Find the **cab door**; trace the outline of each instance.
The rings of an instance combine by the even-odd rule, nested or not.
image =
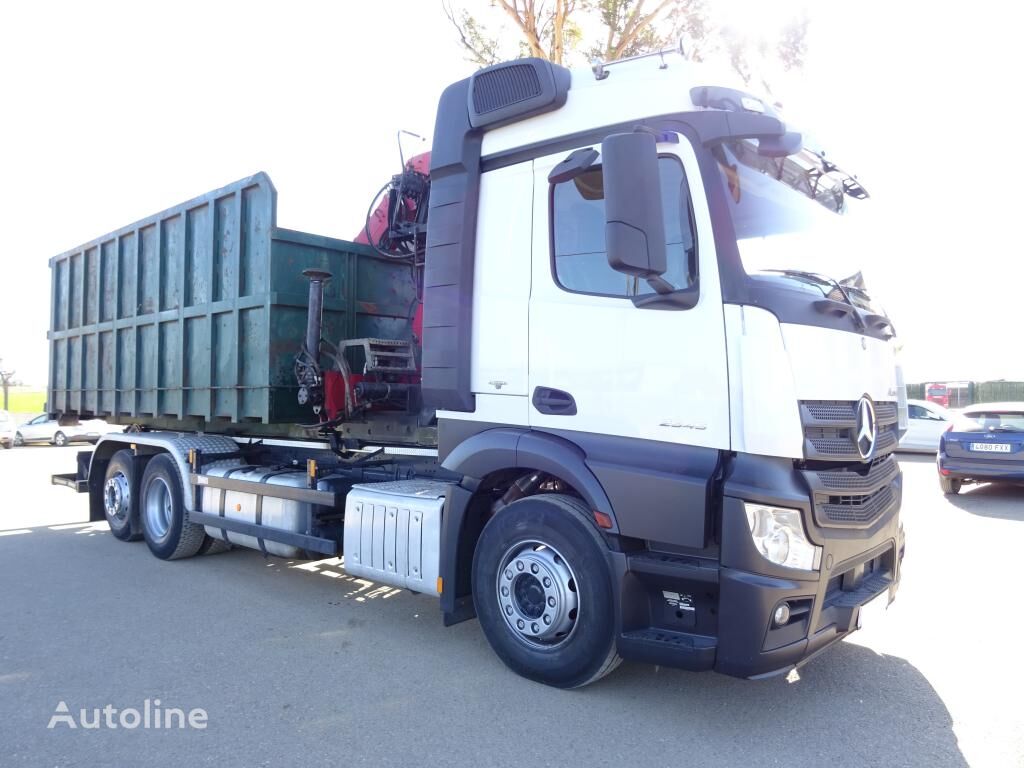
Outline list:
[[[683,136],[678,141],[659,144],[659,174],[665,218],[668,270],[664,277],[677,288],[699,285],[699,299],[690,309],[637,307],[632,298],[654,292],[646,282],[614,271],[608,265],[605,249],[603,183],[600,158],[579,177],[557,184],[548,183],[549,172],[571,153],[565,150],[534,161],[533,271],[529,324],[529,360],[530,426],[714,448],[729,447],[728,379],[721,293],[710,218],[694,150]]]

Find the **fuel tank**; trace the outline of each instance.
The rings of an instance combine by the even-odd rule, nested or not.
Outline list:
[[[229,519],[258,524],[295,533],[305,533],[308,527],[312,505],[304,503],[250,493],[206,487],[202,495],[202,511],[209,514],[222,515]],[[297,471],[290,468],[250,465],[209,468],[207,475],[281,486],[307,488],[307,476],[305,471]],[[230,544],[256,549],[261,549],[259,540],[255,537],[233,532],[225,532],[207,525],[206,533],[213,538],[222,539],[226,536]],[[263,544],[267,553],[287,558],[298,558],[304,556],[301,549],[291,545],[264,540]]]

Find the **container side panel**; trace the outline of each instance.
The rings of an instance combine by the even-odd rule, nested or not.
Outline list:
[[[159,324],[159,344],[160,356],[158,380],[159,384],[158,403],[158,414],[166,416],[182,416],[182,385],[180,359],[180,326],[177,320]]]
[[[236,392],[238,367],[237,363],[238,339],[235,314],[231,311],[212,315],[212,323],[213,417],[231,419],[235,416],[237,398]]]
[[[98,247],[93,247],[85,251],[85,281],[84,304],[84,325],[92,325],[98,322],[99,262]]]
[[[186,211],[186,262],[185,267],[188,277],[186,281],[186,306],[197,306],[207,304],[210,300],[210,276],[212,272],[212,232],[211,209],[209,203]]]
[[[98,379],[99,347],[99,333],[91,333],[83,337],[85,342],[81,384],[83,393],[82,406],[87,414],[94,415],[100,410],[99,385]]]
[[[116,410],[115,395],[116,388],[115,369],[115,356],[114,335],[112,331],[104,331],[99,334],[99,379],[100,397],[99,414],[106,415],[114,414]]]
[[[63,410],[69,407],[69,398],[67,388],[67,366],[69,359],[67,351],[67,339],[58,339],[52,344],[53,356],[51,363],[51,371],[53,383],[53,389],[52,402],[48,404],[51,409]]]
[[[238,296],[238,265],[239,227],[238,214],[239,198],[237,194],[218,198],[215,207],[215,244],[214,301],[232,300]]]
[[[265,362],[268,358],[267,343],[268,336],[266,319],[267,311],[263,306],[239,311],[240,333],[240,364],[239,369],[242,401],[240,405],[240,415],[243,420],[259,420],[266,411],[267,405],[267,368]]]
[[[137,386],[138,402],[137,411],[143,415],[158,415],[157,404],[157,390],[159,351],[158,347],[159,339],[156,324],[140,325],[137,332],[136,357],[138,364],[138,377]]]
[[[134,397],[135,381],[135,327],[125,327],[117,330],[117,348],[116,352],[118,361],[117,370],[117,414],[132,416],[135,410]]]
[[[70,297],[68,309],[68,328],[80,327],[81,323],[83,303],[83,265],[83,256],[80,252],[72,256],[70,260],[69,282],[70,288]]]
[[[55,263],[55,288],[54,303],[52,315],[52,329],[59,331],[67,330],[68,286],[68,274],[70,263],[69,259],[63,259]]]
[[[186,356],[183,385],[185,393],[184,415],[208,418],[212,417],[211,404],[211,335],[209,318],[206,315],[185,319],[185,344]]]
[[[159,307],[162,312],[179,308],[179,278],[181,274],[182,266],[180,261],[183,247],[184,233],[183,217],[179,214],[165,219],[162,223],[160,235],[160,300]]]
[[[268,286],[271,242],[270,235],[272,227],[272,207],[268,204],[271,191],[264,186],[253,186],[242,190],[242,205],[240,287],[240,296],[254,296],[266,294]]]
[[[106,241],[100,247],[100,266],[102,289],[100,300],[99,318],[101,322],[107,322],[114,319],[118,299],[116,286],[117,268],[116,241]]]
[[[139,229],[140,246],[139,255],[139,279],[138,314],[143,315],[152,314],[158,310],[160,270],[157,225],[152,225]]]
[[[72,410],[80,412],[82,408],[81,393],[82,349],[82,336],[69,338],[69,359],[67,381],[67,386],[69,390],[69,402]]]
[[[137,314],[136,310],[137,288],[137,249],[135,232],[131,232],[121,236],[118,241],[118,292],[120,299],[118,317],[123,319],[133,317]]]

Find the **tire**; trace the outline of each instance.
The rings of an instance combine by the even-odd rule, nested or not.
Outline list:
[[[183,500],[182,483],[178,469],[173,459],[168,454],[159,454],[149,461],[140,484],[139,513],[145,540],[153,555],[164,560],[174,560],[192,556],[198,553],[206,536],[203,526],[187,521]]]
[[[559,688],[577,688],[593,682],[612,671],[620,662],[615,643],[615,616],[606,545],[589,518],[588,507],[572,496],[545,494],[514,501],[488,522],[480,536],[473,558],[473,599],[482,628],[493,650],[511,670],[529,679]]]
[[[941,489],[945,495],[954,495],[959,494],[962,486],[962,480],[958,478],[953,478],[940,475],[939,480]]]
[[[133,475],[133,454],[128,450],[122,450],[115,453],[108,464],[104,479],[102,493],[104,512],[111,533],[116,539],[128,542],[141,540],[143,536],[138,514],[138,505],[132,506],[131,492]]]
[[[222,553],[228,551],[232,548],[231,544],[225,542],[221,539],[206,535],[204,540],[197,554],[200,555],[213,555]]]
[[[64,447],[67,443],[67,438],[65,434],[61,431],[57,431],[54,436],[53,440],[53,444],[58,447]]]
[[[20,432],[16,432],[14,439],[14,443],[13,443],[15,447],[21,447],[25,445],[24,440],[22,435]]]

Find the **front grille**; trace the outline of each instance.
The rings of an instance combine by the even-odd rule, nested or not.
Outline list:
[[[830,490],[869,493],[895,478],[898,473],[897,461],[892,455],[874,459],[867,474],[862,474],[855,470],[825,470],[814,473],[823,488]]]
[[[892,402],[874,403],[878,433],[872,461],[866,464],[860,456],[856,443],[857,401],[802,401],[800,407],[804,437],[804,455],[808,462],[803,474],[812,491],[814,514],[818,526],[867,528],[898,504],[900,491],[899,470],[893,453],[898,443],[898,416],[896,404]]]
[[[856,445],[857,401],[801,401],[800,410],[805,440],[805,458],[833,461],[848,461],[853,462],[862,460]],[[883,456],[895,450],[898,443],[898,414],[896,402],[880,402],[874,404],[878,434],[875,447],[874,456]]]
[[[872,522],[891,506],[895,497],[892,486],[884,486],[873,494],[861,496],[846,496],[832,497],[836,502],[821,504],[822,515],[828,520],[834,523],[857,523],[864,524]]]
[[[860,457],[855,441],[855,428],[831,428],[811,427],[805,429],[805,438],[813,450],[813,454],[808,457],[841,460],[859,461]],[[879,425],[875,449],[875,456],[887,454],[894,450],[898,442],[897,425],[884,426]]]

